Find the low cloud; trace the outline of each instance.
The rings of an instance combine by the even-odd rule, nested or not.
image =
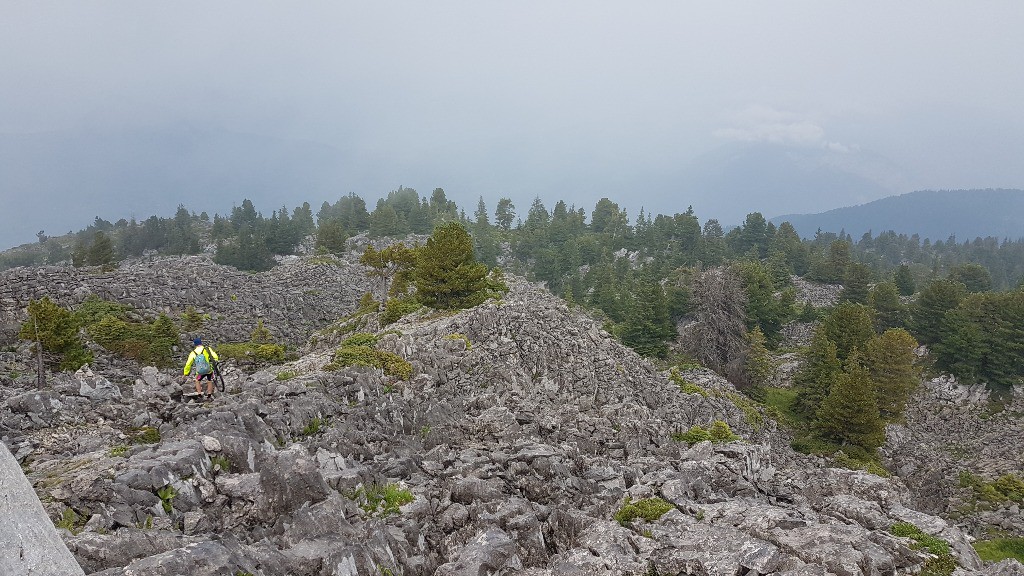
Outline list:
[[[833,151],[846,153],[851,151],[851,147],[841,143],[827,140],[824,128],[814,121],[802,118],[795,114],[764,106],[752,106],[731,114],[729,126],[714,131],[713,135],[720,139],[743,142],[766,142],[778,144],[825,148]]]

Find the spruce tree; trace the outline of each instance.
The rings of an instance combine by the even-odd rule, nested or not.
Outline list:
[[[464,227],[458,222],[448,222],[438,227],[427,241],[425,246],[418,251],[415,273],[415,284],[417,291],[417,298],[425,305],[440,309],[456,309],[473,307],[483,302],[486,298],[486,283],[487,267],[474,259],[472,239]]]
[[[855,351],[850,355],[843,373],[839,375],[831,391],[818,410],[815,428],[825,438],[838,443],[842,446],[852,445],[871,454],[885,441],[885,431],[884,424],[880,417],[876,399],[876,393],[869,376],[867,369],[862,366],[859,353]]]

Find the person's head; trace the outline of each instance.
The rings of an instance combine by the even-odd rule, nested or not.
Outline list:
[[[202,342],[201,338],[197,337],[193,339],[193,344],[197,346],[202,344]]]

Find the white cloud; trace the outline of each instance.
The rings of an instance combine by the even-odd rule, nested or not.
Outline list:
[[[766,142],[780,144],[814,147],[820,147],[839,152],[849,152],[851,147],[841,143],[827,140],[825,130],[822,126],[813,120],[802,118],[796,114],[761,105],[754,105],[730,114],[730,126],[714,130],[713,135],[721,139],[744,142]]]

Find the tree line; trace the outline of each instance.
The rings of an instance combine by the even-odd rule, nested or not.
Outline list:
[[[1010,385],[1020,379],[1013,342],[1020,342],[1019,289],[1024,273],[1024,242],[988,238],[959,243],[955,238],[934,242],[891,232],[864,235],[856,242],[846,233],[818,232],[813,239],[803,241],[788,222],[775,226],[758,213],[750,213],[742,224],[727,231],[713,218],[702,223],[691,209],[671,215],[639,213],[633,221],[617,203],[602,197],[590,211],[558,200],[551,210],[537,197],[521,216],[510,199],[500,198],[492,214],[481,196],[471,218],[438,188],[422,198],[414,189],[401,187],[378,200],[372,212],[356,193],[322,204],[315,217],[308,202],[289,210],[285,205],[265,216],[247,199],[225,216],[193,213],[181,205],[172,218],[129,219],[111,223],[99,218],[75,235],[72,247],[40,232],[40,250],[35,257],[45,262],[71,261],[74,265],[103,265],[147,253],[194,254],[213,246],[215,262],[257,272],[274,266],[275,257],[310,249],[325,253],[343,253],[349,238],[360,233],[379,238],[431,233],[440,223],[457,222],[470,234],[474,258],[489,268],[500,264],[506,269],[546,283],[553,292],[602,316],[611,332],[644,355],[667,357],[680,320],[703,313],[714,319],[709,303],[699,300],[711,293],[695,284],[705,270],[725,265],[736,279],[714,297],[735,300],[718,304],[734,310],[741,325],[721,328],[724,343],[715,359],[708,353],[701,361],[734,369],[737,380],[757,381],[745,367],[753,355],[749,343],[755,329],[768,350],[778,345],[781,327],[795,318],[814,319],[826,312],[796,305],[792,277],[844,285],[843,300],[868,307],[877,332],[902,328],[922,343],[931,345],[938,365],[968,380]]]

